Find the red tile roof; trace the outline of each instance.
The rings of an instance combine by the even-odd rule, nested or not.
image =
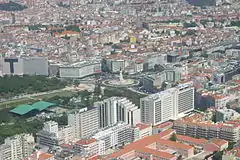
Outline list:
[[[83,139],[76,142],[76,144],[81,145],[88,145],[97,141],[95,140],[97,139],[93,138],[91,139]]]
[[[209,140],[207,140],[203,138],[198,139],[196,138],[191,137],[182,135],[177,135],[177,139],[181,141],[181,140],[184,141],[191,143],[198,144],[199,145],[203,145],[209,142],[207,141]]]
[[[96,156],[92,157],[86,159],[88,160],[101,160],[102,159],[101,156]]]
[[[41,155],[40,153],[39,160],[46,160],[53,157],[53,155],[51,154],[46,153],[42,153]]]
[[[168,135],[173,133],[174,130],[170,129],[165,131],[164,131],[157,135],[154,135],[146,137],[130,144],[124,147],[124,149],[119,150],[119,151],[109,155],[104,159],[107,159],[116,158],[121,156],[129,152],[134,150],[140,152],[148,153],[153,154],[160,157],[168,159],[173,158],[174,156],[168,153],[151,149],[150,149],[145,146],[149,146],[151,144],[156,143],[154,142],[161,144],[161,145],[165,145],[171,148],[176,148],[180,149],[185,150],[193,149],[193,147],[188,145],[175,142],[163,139],[160,139]]]
[[[151,125],[146,124],[142,123],[138,123],[137,125],[136,123],[136,127],[137,127],[141,130],[145,129],[151,126]]]
[[[148,153],[162,158],[166,158],[171,159],[175,157],[175,156],[169,153],[155,150],[154,149],[146,148],[139,148],[135,150],[138,152],[144,153]]]
[[[228,143],[228,141],[221,139],[212,139],[211,142],[215,144],[219,147],[222,147],[220,146],[224,145]]]
[[[173,124],[173,122],[167,122],[154,126],[154,128],[164,128],[168,126],[172,126]]]
[[[219,150],[219,147],[213,143],[209,143],[205,145],[204,145],[203,149],[204,147],[204,151],[210,152],[214,152]]]
[[[73,146],[69,144],[61,144],[60,146],[65,148],[69,148],[69,149],[73,148]]]

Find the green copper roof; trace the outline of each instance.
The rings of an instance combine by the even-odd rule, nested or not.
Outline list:
[[[44,101],[40,101],[38,102],[37,102],[33,104],[32,105],[33,108],[39,111],[41,111],[51,106],[54,106],[56,104]]]
[[[38,102],[37,102],[31,105],[26,104],[20,105],[10,111],[12,113],[18,114],[21,115],[27,114],[29,112],[34,110],[41,111],[51,106],[53,106],[56,104],[44,101],[40,101]]]
[[[32,106],[31,105],[23,104],[24,105],[20,105],[10,111],[10,112],[15,113],[21,115],[23,115],[31,111],[32,110]]]

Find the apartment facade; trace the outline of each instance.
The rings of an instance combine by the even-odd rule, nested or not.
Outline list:
[[[140,99],[141,119],[142,122],[145,123],[156,125],[167,121],[171,119],[175,119],[181,117],[182,117],[187,113],[194,110],[194,90],[193,83],[192,82],[188,83],[182,84],[174,88],[171,88],[166,90],[159,93],[153,94],[146,97]]]
[[[0,144],[0,160],[12,160],[12,158],[11,145],[6,144],[2,144],[1,146]]]
[[[64,143],[67,144],[75,140],[73,139],[75,138],[73,132],[73,126],[67,125],[68,126],[64,126],[60,128],[59,127],[58,135],[59,133],[59,137],[60,137],[62,142],[60,143]]]
[[[58,123],[54,121],[47,121],[49,122],[45,122],[42,130],[37,133],[37,143],[40,145],[46,146],[50,147],[55,146],[61,143],[60,140],[59,136],[59,132]]]
[[[84,61],[73,64],[60,66],[59,69],[60,77],[65,78],[81,78],[92,75],[96,74],[101,72],[101,62],[97,60],[93,61],[89,60],[91,61]]]
[[[104,128],[110,126],[111,126],[119,122],[125,122],[131,125],[135,125],[140,122],[140,109],[130,101],[126,98],[122,97],[112,97],[102,101],[96,102],[95,101],[94,106],[98,108],[99,116],[99,124],[100,128]]]
[[[105,145],[105,150],[112,149],[110,148],[115,148],[120,146],[124,146],[125,143],[131,142],[132,138],[132,130],[130,125],[126,123],[122,122],[123,123],[119,123],[114,126],[111,127],[100,131],[93,135],[93,138],[104,141]]]
[[[185,135],[190,136],[206,138],[215,138],[222,139],[233,142],[237,142],[240,138],[240,125],[239,121],[230,121],[226,123],[217,123],[215,124],[211,122],[189,122],[181,120],[178,120],[174,122],[174,127],[172,127],[176,130],[177,134]]]
[[[156,125],[174,118],[174,94],[173,95],[174,89],[170,89],[159,93],[148,96],[141,99],[140,100],[141,118],[142,122],[145,123]]]
[[[28,134],[19,134],[21,135],[17,135],[10,137],[6,138],[4,144],[0,145],[0,160],[11,160],[22,159],[30,155],[33,151],[33,149],[35,145],[34,138],[32,135]]]
[[[105,145],[104,141],[99,141],[93,138],[89,138],[91,139],[84,139],[77,141],[74,145],[74,149],[77,153],[81,153],[81,156],[84,157],[90,157],[98,155],[104,155],[105,153]]]
[[[49,122],[45,122],[42,130],[37,133],[37,143],[40,145],[50,147],[58,145],[65,143],[69,143],[73,141],[74,140],[73,127],[69,125],[63,127],[59,127],[58,123],[54,121],[47,121]]]
[[[165,80],[166,82],[166,73],[164,72],[162,72],[157,74],[151,75],[149,75],[142,78],[143,87],[148,90],[153,91],[157,89],[160,89],[162,86],[162,84]]]
[[[174,97],[176,105],[176,115],[174,116],[178,117],[180,116],[180,117],[184,116],[184,114],[194,110],[194,89],[193,84],[192,82],[188,82],[190,83],[181,84],[174,88],[176,89],[175,93],[175,97]]]
[[[99,117],[98,108],[94,107],[90,107],[92,108],[84,108],[73,112],[68,115],[68,125],[72,126],[73,128],[74,137],[79,139],[80,138],[86,138],[94,134],[99,128]]]

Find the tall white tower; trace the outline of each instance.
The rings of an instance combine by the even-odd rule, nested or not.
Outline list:
[[[144,124],[145,123],[156,125],[162,123],[171,119],[176,119],[185,116],[185,114],[194,110],[194,89],[193,84],[194,83],[190,82],[188,83],[182,84],[174,88],[171,88],[166,90],[159,93],[153,94],[146,97],[140,99],[141,120]]]

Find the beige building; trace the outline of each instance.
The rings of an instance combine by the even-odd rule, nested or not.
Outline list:
[[[1,146],[0,144],[0,160],[12,160],[11,154],[12,155],[11,149],[11,145],[6,144],[2,144]]]
[[[19,134],[21,135],[16,135],[12,137],[7,138],[5,139],[5,143],[0,146],[0,160],[13,160],[22,159],[25,157],[29,156],[33,151],[33,149],[35,145],[34,138],[32,135],[26,134]]]
[[[178,120],[174,122],[174,129],[176,130],[177,134],[192,136],[206,138],[216,138],[223,139],[228,141],[237,142],[240,138],[240,122],[239,120],[233,121],[229,121],[225,123],[217,123],[215,124],[211,122],[191,122],[182,120]]]
[[[72,126],[73,128],[74,137],[78,139],[83,138],[87,138],[92,135],[98,130],[99,126],[98,109],[94,107],[90,108],[84,108],[69,114],[68,117],[68,125]]]
[[[63,143],[67,144],[73,141],[74,141],[73,127],[69,125],[59,128],[59,132],[58,130],[59,134],[60,139],[61,137],[62,143]]]
[[[89,139],[84,139],[80,140],[75,143],[74,148],[76,151],[76,152],[80,153],[82,157],[90,157],[98,155],[102,155],[105,154],[105,143],[103,141],[99,141],[93,138]]]
[[[139,139],[143,139],[144,138],[152,135],[152,126],[147,124],[140,123],[135,126],[139,129]]]

